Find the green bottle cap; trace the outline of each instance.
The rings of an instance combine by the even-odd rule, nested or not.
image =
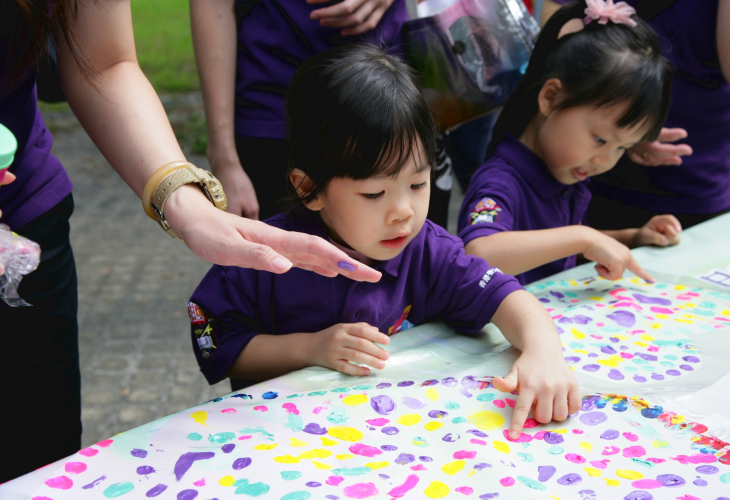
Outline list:
[[[4,169],[8,167],[13,163],[15,154],[17,150],[17,140],[11,131],[1,124],[0,125],[0,169]]]

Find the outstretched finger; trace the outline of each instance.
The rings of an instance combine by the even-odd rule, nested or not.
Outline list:
[[[675,141],[687,138],[688,134],[686,130],[681,128],[668,128],[664,127],[661,130],[657,140],[661,142],[675,142]]]
[[[635,274],[639,277],[650,283],[654,283],[657,281],[653,277],[638,264],[635,259],[631,256],[628,264],[627,269]]]
[[[518,381],[517,372],[514,366],[506,377],[495,377],[492,382],[493,387],[502,392],[510,393],[518,389]]]
[[[528,390],[521,391],[516,404],[510,428],[509,435],[511,439],[518,439],[522,431],[525,422],[529,415],[535,396],[533,392]]]

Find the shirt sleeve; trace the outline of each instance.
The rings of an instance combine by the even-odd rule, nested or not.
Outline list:
[[[188,305],[188,312],[191,324],[191,338],[195,355],[200,368],[210,385],[214,384],[223,379],[234,362],[253,337],[267,331],[257,320],[258,303],[257,305],[259,272],[253,270],[218,266],[213,266],[195,290]]]
[[[465,245],[472,240],[499,232],[512,230],[514,225],[515,211],[517,203],[510,198],[515,189],[510,184],[509,179],[504,179],[502,174],[493,178],[487,171],[474,176],[465,195],[460,211],[458,225],[458,235]]]
[[[504,299],[511,293],[522,288],[514,277],[504,274],[497,267],[490,267],[486,260],[465,254],[462,243],[449,235],[445,234],[440,236],[438,255],[430,260],[429,294],[427,300],[427,310],[433,321],[444,321],[457,330],[472,333],[478,332],[488,323]]]

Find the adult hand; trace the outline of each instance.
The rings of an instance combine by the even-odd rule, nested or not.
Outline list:
[[[250,179],[243,169],[238,159],[229,161],[227,165],[215,160],[213,155],[209,153],[209,157],[213,173],[221,183],[228,201],[228,212],[240,216],[257,221],[259,217],[259,205],[254,187]]]
[[[343,28],[341,32],[343,36],[359,35],[375,28],[388,8],[392,5],[394,0],[344,0],[330,6],[312,11],[310,15],[311,20],[319,20],[321,26],[336,28]],[[328,3],[332,0],[306,0],[308,4],[319,4]]]
[[[498,377],[493,380],[494,387],[503,392],[512,392],[519,389],[519,394],[509,432],[509,439],[518,439],[531,409],[535,419],[544,424],[552,420],[563,421],[570,415],[578,412],[581,406],[581,397],[578,383],[570,368],[560,354],[548,357],[536,350],[525,350],[517,360],[506,377]]]
[[[666,214],[652,217],[643,227],[639,229],[635,237],[635,246],[655,245],[658,246],[671,246],[676,245],[680,242],[681,224],[673,215]]]
[[[175,231],[195,254],[212,263],[267,271],[279,274],[287,271],[293,266],[312,271],[327,277],[333,277],[340,274],[357,281],[377,282],[382,274],[355,260],[320,237],[301,233],[284,231],[261,222],[243,218],[217,209],[208,201],[197,187],[187,185],[180,188],[170,195],[165,207],[166,218]]]
[[[642,143],[630,148],[627,152],[629,159],[635,163],[646,166],[654,166],[681,165],[682,161],[681,157],[693,154],[693,150],[689,145],[683,144],[670,144],[676,141],[687,138],[687,133],[684,129],[678,128],[662,128],[659,136],[656,141],[649,143]]]
[[[619,279],[627,269],[648,282],[655,282],[654,278],[650,275],[636,262],[627,246],[613,238],[593,229],[590,243],[582,253],[586,259],[596,262],[595,268],[600,275],[606,279],[613,280]]]
[[[366,323],[346,324],[335,325],[312,335],[306,355],[308,366],[320,366],[330,368],[349,375],[358,376],[365,376],[370,375],[370,369],[365,366],[360,366],[350,363],[354,362],[380,369],[384,368],[389,353],[374,343],[388,344],[390,340],[388,336],[380,333],[378,329]]]

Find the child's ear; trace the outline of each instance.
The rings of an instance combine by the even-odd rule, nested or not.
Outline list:
[[[298,196],[302,199],[309,195],[315,189],[315,183],[306,173],[296,167],[289,174],[289,180],[293,185],[297,192]],[[314,200],[305,204],[310,210],[317,211],[323,207],[319,195]]]
[[[550,78],[543,86],[538,96],[539,111],[545,118],[554,110],[562,98],[563,96],[563,89],[561,81],[556,78]]]

